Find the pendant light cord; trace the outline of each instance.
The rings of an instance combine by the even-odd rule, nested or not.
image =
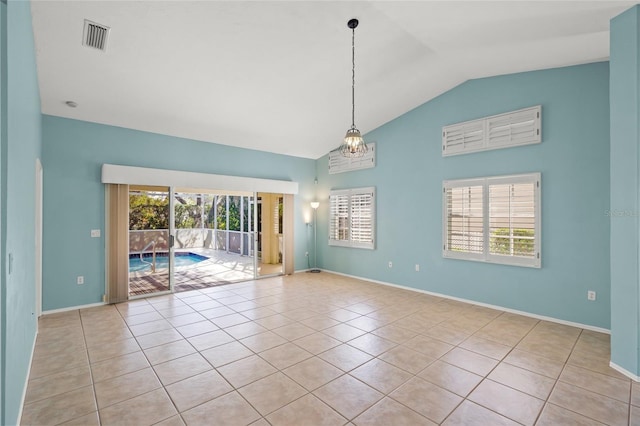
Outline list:
[[[342,156],[350,158],[356,158],[361,157],[369,150],[360,132],[355,125],[355,29],[359,23],[357,19],[353,18],[348,21],[347,25],[352,31],[352,112],[352,121],[351,128],[347,131],[342,143],[339,148]]]
[[[355,28],[352,28],[352,128],[355,128]]]

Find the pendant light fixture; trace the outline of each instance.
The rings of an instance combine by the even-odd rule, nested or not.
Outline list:
[[[339,149],[342,155],[349,158],[360,157],[364,155],[367,152],[368,148],[362,137],[360,132],[355,125],[355,29],[360,22],[356,19],[352,19],[348,21],[348,26],[352,31],[352,121],[351,128],[346,133],[344,140]]]

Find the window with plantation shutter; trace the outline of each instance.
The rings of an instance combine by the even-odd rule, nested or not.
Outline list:
[[[361,188],[330,191],[329,245],[373,249],[375,245],[375,187]]]
[[[536,106],[515,111],[460,123],[444,126],[442,130],[442,156],[449,156],[522,145],[541,143],[541,106]]]
[[[443,256],[449,258],[473,260],[522,266],[541,267],[540,246],[541,229],[540,182],[540,173],[506,176],[449,181],[443,182]]]

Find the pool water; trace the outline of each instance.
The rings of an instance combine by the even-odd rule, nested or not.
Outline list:
[[[175,253],[174,260],[174,267],[177,267],[193,265],[209,258],[192,253]],[[129,272],[151,272],[151,266],[147,263],[143,263],[140,259],[139,255],[130,255],[129,262]],[[164,269],[168,268],[168,257],[167,253],[158,253],[156,256],[156,270],[164,268]],[[143,256],[144,260],[151,263],[152,261],[152,256]]]

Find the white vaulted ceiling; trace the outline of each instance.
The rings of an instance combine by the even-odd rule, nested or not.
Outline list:
[[[461,83],[474,78],[606,60],[609,54],[609,20],[637,2],[621,1],[257,1],[34,1],[32,9],[42,110],[46,114],[246,148],[316,159],[338,146],[351,122],[351,32],[345,23],[353,16],[361,21],[356,31],[356,124],[364,134]],[[111,27],[106,53],[82,45],[84,19]],[[76,109],[64,105],[67,99],[79,103]]]

